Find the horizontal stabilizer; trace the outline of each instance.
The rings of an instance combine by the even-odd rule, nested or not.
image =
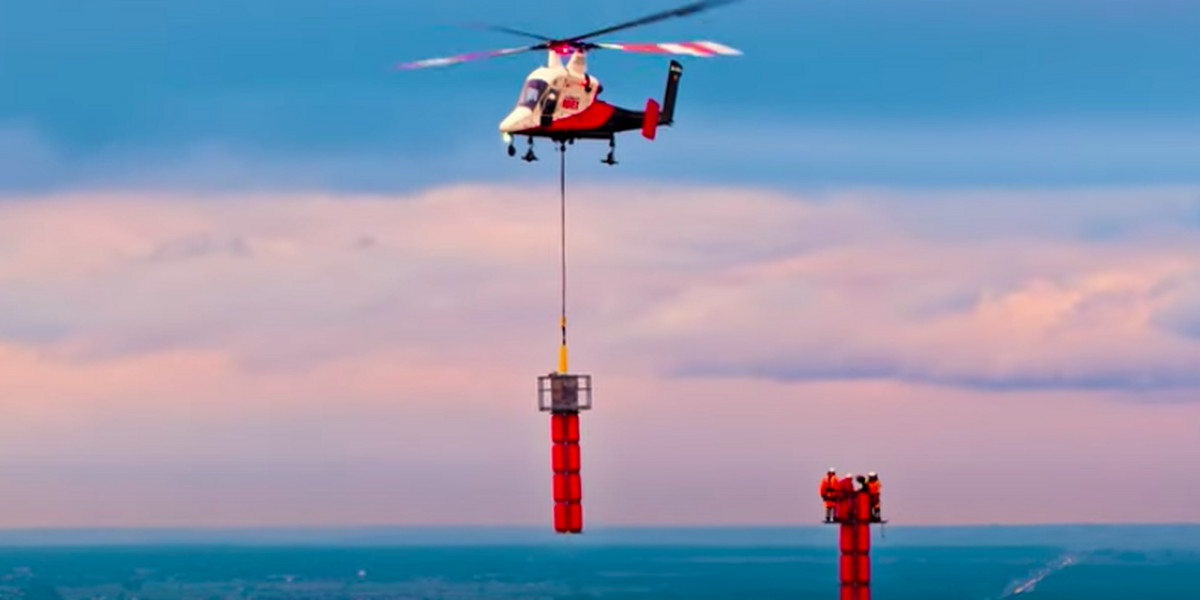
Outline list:
[[[659,123],[660,111],[659,103],[655,99],[651,98],[647,102],[643,120],[642,133],[645,138],[649,140],[654,140],[656,135],[656,130]]]

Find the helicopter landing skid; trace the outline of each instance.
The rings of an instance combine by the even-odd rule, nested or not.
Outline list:
[[[618,163],[615,159],[615,138],[609,138],[609,151],[605,158],[600,161],[602,163],[611,166],[618,164]]]
[[[533,162],[538,160],[533,150],[534,140],[531,135],[528,139],[528,148],[526,153],[522,156],[522,160],[526,162]],[[510,145],[509,154],[511,157],[515,152],[515,148]]]
[[[615,157],[615,137],[608,138],[609,144],[609,150],[607,154],[600,162],[611,166],[619,164]],[[534,162],[539,160],[534,152],[534,136],[528,136],[528,150],[521,156],[521,160],[528,162]],[[557,143],[564,152],[567,145],[574,145],[575,138],[559,137],[552,137],[553,141]],[[514,145],[510,142],[506,149],[508,156],[512,157],[515,156],[517,151]]]

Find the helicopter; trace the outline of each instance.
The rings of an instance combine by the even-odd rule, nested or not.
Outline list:
[[[569,38],[552,38],[506,27],[485,26],[486,29],[536,39],[539,43],[529,46],[463,54],[400,64],[397,68],[408,69],[442,66],[533,51],[547,51],[547,64],[532,71],[525,79],[516,105],[498,126],[509,156],[516,156],[514,137],[520,136],[528,138],[528,149],[521,159],[527,162],[537,161],[533,148],[535,138],[547,138],[565,147],[579,139],[609,140],[609,151],[602,163],[615,166],[615,138],[618,133],[640,130],[645,139],[655,140],[657,127],[673,125],[676,96],[684,66],[677,60],[670,61],[665,92],[661,104],[655,98],[649,98],[643,111],[620,108],[597,98],[605,88],[587,68],[587,54],[593,50],[609,49],[635,53],[668,54],[702,57],[742,55],[741,51],[713,41],[698,41],[675,43],[614,43],[588,41],[595,37],[672,18],[687,16],[739,0],[703,0]]]

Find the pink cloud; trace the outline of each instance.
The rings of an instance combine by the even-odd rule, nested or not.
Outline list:
[[[1194,206],[1189,189],[1112,192],[1005,192],[911,195],[862,189],[798,198],[766,189],[591,188],[572,195],[570,213],[572,365],[597,377],[597,410],[585,416],[588,515],[599,522],[752,523],[810,519],[811,480],[828,465],[887,472],[891,507],[907,523],[1197,519],[1196,509],[1174,493],[1148,502],[1127,481],[1174,478],[1195,453],[1200,407],[1189,395],[1200,369],[1200,345],[1187,328],[1197,302],[1200,235],[1179,224]],[[0,203],[0,403],[8,416],[0,438],[0,487],[22,490],[0,509],[0,525],[545,522],[548,494],[546,420],[534,410],[533,379],[555,366],[558,306],[556,204],[552,189],[463,186],[410,196],[77,194]],[[1012,481],[1040,489],[1069,489],[1073,500],[1029,504]],[[1120,236],[1096,239],[1085,233],[1094,218],[1122,223]],[[343,485],[344,494],[312,492],[314,476]],[[941,485],[955,503],[930,503],[928,490]],[[989,218],[948,218],[972,205]],[[684,371],[724,378],[674,376]]]

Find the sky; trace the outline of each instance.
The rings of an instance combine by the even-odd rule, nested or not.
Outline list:
[[[703,15],[613,36],[610,41],[716,40],[746,52],[735,58],[687,59],[675,124],[651,143],[634,135],[618,139],[616,168],[600,165],[604,144],[575,144],[568,156],[571,369],[595,377],[595,409],[583,415],[584,519],[594,525],[800,524],[821,518],[816,486],[825,468],[882,473],[888,517],[897,525],[1200,522],[1200,483],[1187,476],[1200,449],[1200,126],[1196,3],[1186,0],[904,0],[841,2],[747,0]],[[394,71],[400,61],[521,44],[521,40],[461,26],[478,21],[567,36],[674,5],[671,1],[583,3],[401,3],[390,0],[260,2],[10,1],[0,7],[0,424],[0,527],[87,527],[429,524],[550,525],[548,418],[536,411],[535,378],[556,367],[559,301],[556,160],[548,144],[533,165],[508,158],[496,129],[540,54],[424,71]],[[590,59],[610,101],[636,108],[663,92],[665,59],[601,51]]]

